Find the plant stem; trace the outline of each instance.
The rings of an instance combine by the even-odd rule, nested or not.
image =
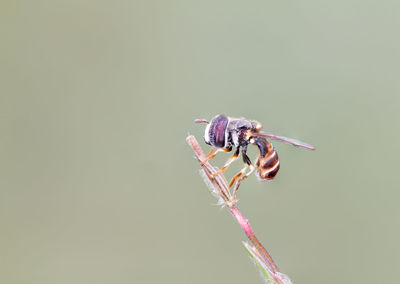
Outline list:
[[[197,159],[202,167],[204,174],[206,183],[210,186],[213,193],[223,200],[232,215],[244,231],[249,240],[256,249],[259,256],[265,263],[272,274],[274,275],[280,271],[268,252],[257,238],[255,234],[247,220],[236,206],[236,198],[231,193],[224,177],[219,174],[214,176],[217,172],[215,168],[211,166],[208,162],[203,163],[206,158],[202,150],[194,136],[187,136],[187,142],[194,151]]]
[[[234,206],[228,207],[230,211],[233,216],[237,221],[244,231],[250,241],[255,247],[259,253],[261,258],[264,260],[270,270],[274,273],[279,272],[279,270],[277,266],[268,252],[257,238],[255,234],[247,220],[243,215],[236,205],[232,205]]]

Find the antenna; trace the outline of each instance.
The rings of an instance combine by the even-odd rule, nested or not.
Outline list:
[[[194,122],[198,124],[204,123],[209,124],[209,121],[208,121],[204,119],[195,119]]]

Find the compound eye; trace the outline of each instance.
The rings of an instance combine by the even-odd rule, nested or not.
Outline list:
[[[225,134],[228,123],[228,119],[229,120],[227,116],[221,114],[213,118],[210,124],[209,132],[208,133],[210,145],[221,148],[224,147],[225,143]]]

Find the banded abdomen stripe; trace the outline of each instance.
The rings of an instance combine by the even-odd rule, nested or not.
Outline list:
[[[260,180],[270,180],[274,178],[278,172],[280,167],[278,155],[271,143],[269,143],[266,139],[262,137],[255,138],[255,143],[259,149],[259,155],[256,163],[257,169],[257,175]]]

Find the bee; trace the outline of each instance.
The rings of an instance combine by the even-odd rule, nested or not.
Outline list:
[[[274,147],[268,140],[275,140],[311,150],[315,150],[315,147],[297,140],[262,131],[262,126],[258,121],[250,120],[243,118],[232,118],[222,114],[220,114],[212,118],[211,122],[204,119],[196,119],[194,123],[203,123],[207,124],[204,136],[205,143],[212,146],[210,150],[202,164],[214,158],[218,152],[231,152],[234,146],[236,149],[233,155],[227,161],[221,169],[214,175],[223,174],[226,170],[234,161],[238,159],[241,150],[244,166],[242,170],[233,176],[229,184],[229,188],[236,182],[235,190],[237,190],[240,182],[256,170],[256,175],[260,181],[265,181],[272,180],[278,173],[280,166],[278,155]],[[249,143],[257,146],[259,150],[255,168],[247,155],[247,149]],[[247,168],[249,171],[245,174]]]

